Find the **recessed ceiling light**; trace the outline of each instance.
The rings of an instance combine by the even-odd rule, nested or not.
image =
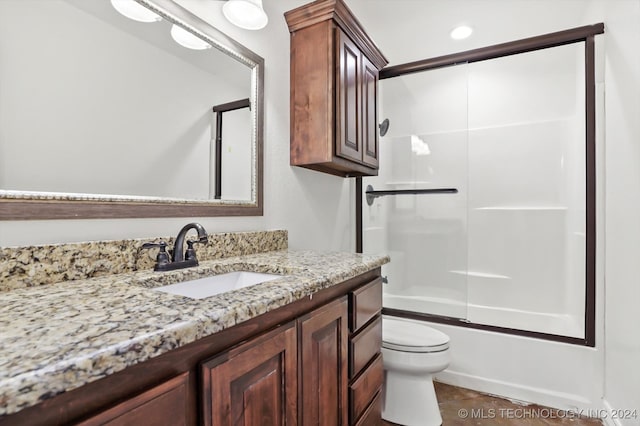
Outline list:
[[[462,25],[453,29],[450,34],[451,38],[455,39],[456,40],[461,40],[467,38],[472,34],[473,30],[472,28],[466,25]]]

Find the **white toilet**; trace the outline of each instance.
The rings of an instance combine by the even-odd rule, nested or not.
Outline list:
[[[445,369],[450,363],[449,338],[446,334],[418,322],[389,316],[383,316],[383,336],[382,352],[385,374],[383,390],[383,408],[382,417],[386,421],[406,426],[440,426],[442,421],[433,385],[432,375]]]

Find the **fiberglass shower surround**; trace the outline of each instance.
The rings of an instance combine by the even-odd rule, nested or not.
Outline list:
[[[582,42],[512,56],[409,74],[380,81],[381,115],[390,119],[388,134],[380,139],[380,175],[363,179],[363,186],[378,191],[417,189],[455,188],[458,192],[385,195],[363,203],[364,252],[389,252],[393,261],[382,270],[389,279],[383,290],[385,308],[464,319],[474,323],[575,337],[584,337],[585,275],[585,179],[584,56]]]

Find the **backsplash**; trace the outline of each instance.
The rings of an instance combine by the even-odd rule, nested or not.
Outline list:
[[[142,239],[88,242],[7,248],[0,248],[0,292],[19,288],[36,286],[66,281],[90,278],[153,268],[157,249],[142,251],[141,246],[146,242],[163,240],[172,248],[174,243],[174,237],[160,237],[155,239]],[[200,244],[196,247],[198,259],[202,261],[279,250],[288,249],[288,232],[283,230],[270,231],[217,233],[208,235],[208,245]]]

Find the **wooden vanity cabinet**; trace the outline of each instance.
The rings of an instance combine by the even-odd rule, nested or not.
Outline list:
[[[382,297],[381,278],[376,278],[355,288],[348,294],[302,316],[295,321],[245,343],[202,364],[204,425],[233,425],[238,424],[258,426],[269,425],[324,425],[339,426],[354,425],[373,426],[381,424],[381,392],[383,373],[381,353],[382,329],[381,309]],[[296,377],[298,391],[296,400]]]
[[[380,390],[382,382],[378,321],[381,308],[380,267],[299,300],[144,362],[131,366],[104,378],[46,400],[41,403],[0,419],[2,426],[67,424],[94,425],[100,424],[119,425],[141,424],[150,425],[295,425],[321,425],[334,426],[359,425],[373,426],[380,423]]]
[[[203,380],[203,424],[217,426],[242,424],[246,426],[281,425],[348,425],[347,375],[348,309],[347,298],[343,297],[309,313],[298,319],[204,362],[201,368]]]
[[[290,119],[291,123],[290,164],[341,176],[356,176],[377,175],[378,165],[378,71],[387,64],[387,60],[364,31],[362,27],[342,0],[319,0],[285,13],[290,32],[291,64],[291,82]]]

